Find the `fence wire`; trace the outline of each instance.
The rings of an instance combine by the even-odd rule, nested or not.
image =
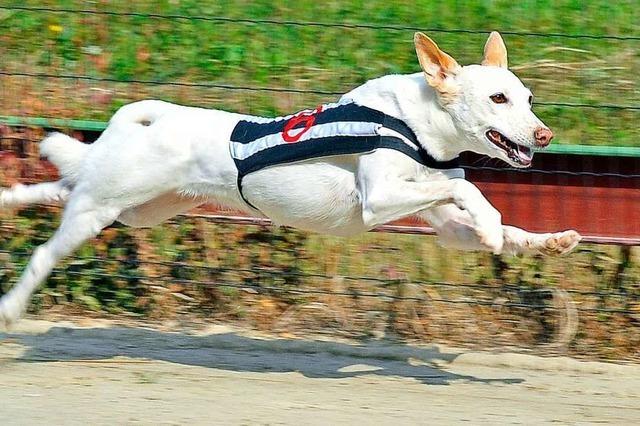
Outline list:
[[[488,31],[484,30],[453,29],[447,28],[425,28],[414,26],[388,25],[373,23],[331,23],[307,21],[296,21],[269,19],[256,19],[229,17],[150,13],[41,6],[0,6],[0,10],[16,12],[91,15],[127,18],[141,18],[171,20],[202,21],[215,23],[260,24],[307,27],[321,27],[343,29],[387,30],[398,31],[415,31],[419,30],[436,33],[467,34],[487,35]],[[143,79],[121,79],[110,77],[86,75],[43,73],[36,72],[10,71],[0,69],[0,75],[20,77],[43,78],[66,80],[81,80],[94,82],[124,84],[137,84],[153,86],[170,86],[179,87],[236,90],[256,92],[264,92],[337,96],[342,95],[345,90],[325,90],[299,89],[284,87],[266,87],[206,82],[190,82]],[[507,31],[500,31],[506,35],[525,37],[585,39],[609,41],[634,42],[640,40],[640,36],[632,35],[609,35]],[[635,112],[640,110],[640,105],[629,105],[597,102],[591,103],[567,102],[535,102],[537,106],[585,109],[604,109]]]
[[[294,21],[288,20],[266,19],[235,18],[220,16],[207,16],[172,14],[147,13],[116,11],[50,7],[14,6],[0,6],[0,10],[7,10],[29,12],[56,13],[66,13],[105,16],[147,18],[173,20],[216,22],[250,24],[259,24],[293,26],[353,29],[400,31],[426,31],[435,33],[454,34],[476,34],[487,35],[490,31],[485,30],[451,29],[434,27],[428,28],[413,26],[408,26],[362,23],[344,23],[309,21]],[[630,35],[605,35],[517,31],[504,30],[501,34],[526,37],[581,39],[628,41],[640,41],[640,36]]]
[[[338,96],[344,95],[345,91],[332,91],[309,89],[301,89],[278,87],[266,87],[243,85],[239,85],[205,82],[190,82],[151,80],[133,79],[120,79],[109,77],[101,77],[85,75],[43,73],[0,70],[0,74],[9,77],[26,77],[44,79],[73,80],[81,80],[95,82],[125,84],[137,84],[153,86],[169,86],[193,88],[222,89],[258,92],[265,92]],[[555,107],[583,109],[606,109],[637,112],[640,111],[640,105],[605,104],[597,103],[592,104],[561,102],[547,102],[535,101],[534,106]]]
[[[261,284],[261,279],[265,277],[277,278],[284,273],[257,266],[250,268],[213,266],[176,261],[157,261],[145,259],[121,260],[90,256],[72,256],[69,263],[77,266],[78,262],[87,265],[94,263],[101,264],[111,264],[118,263],[137,270],[142,266],[166,267],[172,270],[189,271],[204,271],[215,277],[223,273],[246,274],[251,275],[251,282],[237,283],[218,279],[210,280],[198,280],[160,275],[123,274],[110,272],[82,271],[57,268],[53,273],[61,273],[92,278],[107,278],[152,283],[176,284],[217,288],[251,289],[259,293],[266,292],[295,295],[325,295],[356,298],[376,298],[385,301],[395,301],[432,302],[469,305],[555,311],[561,309],[552,305],[509,301],[497,303],[496,300],[476,297],[470,298],[465,296],[457,299],[436,297],[426,294],[419,297],[397,295],[386,293],[351,290],[337,291],[291,286],[277,286]],[[441,281],[424,282],[406,279],[388,279],[369,276],[335,275],[291,270],[286,272],[286,277],[304,280],[313,278],[329,282],[337,278],[345,282],[368,282],[379,288],[393,289],[400,285],[407,285],[422,289],[435,288],[443,288],[451,290],[471,290],[483,292],[491,291],[505,295],[521,296],[539,294],[538,298],[552,293],[555,288],[534,288],[509,284],[504,284],[498,287],[480,284],[456,283]],[[581,297],[595,297],[599,300],[607,300],[613,298],[623,299],[625,305],[634,304],[640,301],[640,294],[627,292],[568,289],[561,289],[568,294]],[[638,314],[637,310],[602,307],[590,307],[576,306],[577,311],[587,313],[605,313],[631,315]],[[210,216],[187,215],[182,216],[187,219],[205,218],[212,224],[238,224],[231,221]],[[26,260],[32,253],[17,251],[0,250],[0,255],[13,256]],[[4,267],[0,267],[0,271],[11,270]],[[1,228],[6,226],[4,220]]]
[[[628,174],[603,172],[578,171],[560,170],[547,170],[532,168],[495,167],[487,166],[476,166],[466,165],[462,167],[466,170],[483,171],[506,173],[531,174],[539,174],[553,176],[591,177],[613,178],[628,179],[640,179],[640,174],[626,173]]]

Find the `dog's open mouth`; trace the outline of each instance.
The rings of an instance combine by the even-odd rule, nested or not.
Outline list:
[[[506,152],[509,159],[523,166],[530,166],[533,158],[533,150],[528,147],[514,143],[499,132],[495,130],[487,130],[486,135],[487,139],[499,148]]]

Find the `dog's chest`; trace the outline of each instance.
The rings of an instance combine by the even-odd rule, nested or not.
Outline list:
[[[246,197],[259,208],[261,212],[271,219],[277,224],[291,226],[311,231],[339,235],[350,235],[366,230],[362,222],[361,199],[356,185],[355,176],[356,158],[343,157],[345,158],[331,158],[331,161],[322,161],[276,166],[258,171],[247,176],[244,183]]]

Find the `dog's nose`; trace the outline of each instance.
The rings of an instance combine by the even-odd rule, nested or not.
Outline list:
[[[534,135],[537,146],[541,147],[545,147],[549,145],[554,136],[553,132],[549,129],[545,127],[540,127],[535,130]]]

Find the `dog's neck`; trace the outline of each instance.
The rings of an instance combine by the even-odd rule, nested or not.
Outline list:
[[[422,73],[406,75],[390,75],[372,80],[344,95],[342,99],[352,100],[359,104],[378,110],[402,120],[413,130],[424,149],[437,160],[446,161],[455,158],[464,150],[464,135],[456,128],[451,117],[439,104],[436,93],[426,82]]]

